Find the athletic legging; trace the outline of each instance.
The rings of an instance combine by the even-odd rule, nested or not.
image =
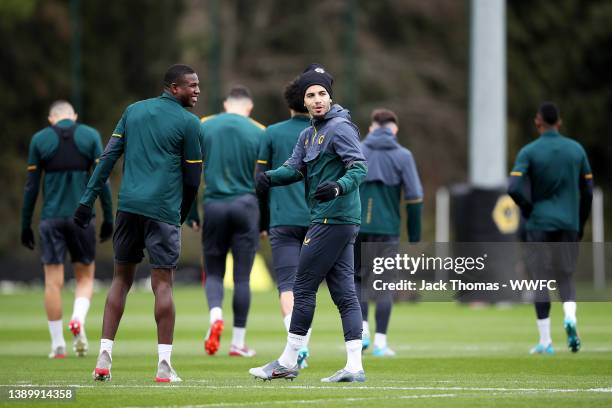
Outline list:
[[[249,251],[236,251],[232,250],[233,260],[233,275],[234,289],[232,306],[234,317],[234,327],[245,328],[250,305],[250,275],[255,255],[255,252]],[[205,289],[208,301],[209,309],[216,307],[222,307],[224,294],[224,290],[223,283],[225,272],[226,255],[209,255],[205,257],[206,280]]]

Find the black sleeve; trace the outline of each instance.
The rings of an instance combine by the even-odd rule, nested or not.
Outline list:
[[[592,205],[593,193],[593,181],[591,178],[587,178],[581,177],[580,186],[580,208],[579,212],[580,220],[580,231],[584,231],[584,226],[590,215]]]
[[[197,192],[199,187],[202,169],[202,160],[185,160],[182,167],[183,173],[183,194],[181,206],[181,224],[184,222],[192,207],[193,202],[197,196]]]
[[[259,228],[260,232],[269,230],[270,217],[269,204],[269,189],[264,193],[257,193],[260,215],[260,224]],[[265,172],[268,168],[267,164],[260,164],[258,163],[256,167],[256,174],[263,172]]]

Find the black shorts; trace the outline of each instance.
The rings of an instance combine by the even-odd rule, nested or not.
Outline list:
[[[279,293],[292,291],[297,269],[301,247],[309,227],[293,226],[279,226],[270,228],[270,242],[272,250],[273,265],[276,277],[277,286]]]
[[[74,223],[72,217],[65,217],[61,218],[54,218],[41,220],[39,227],[40,236],[41,256],[42,263],[46,265],[51,264],[63,264],[65,260],[66,248],[70,254],[71,261],[86,264],[90,264],[94,261],[95,257],[96,240],[95,235],[95,219],[92,219],[87,229],[80,228]]]
[[[176,268],[180,254],[181,242],[180,227],[137,214],[118,211],[115,223],[115,229],[113,237],[113,245],[116,263],[140,263],[144,256],[144,248],[148,251],[150,267],[158,269]]]
[[[523,244],[525,248],[525,263],[528,274],[531,279],[544,280],[550,280],[555,279],[558,281],[572,276],[575,270],[578,256],[578,232],[561,230],[557,231],[548,231],[526,230],[526,243]]]
[[[204,207],[204,219],[202,233],[203,248],[204,254],[217,255],[226,255],[230,248],[234,251],[240,251],[257,252],[259,240],[259,210],[256,196],[252,194],[245,194],[229,200],[216,200],[205,202]]]
[[[362,259],[362,244],[373,243],[382,244],[376,248],[372,250],[366,255],[370,258],[377,256],[394,256],[394,253],[397,253],[399,244],[399,236],[395,235],[373,234],[367,234],[359,233],[355,242],[354,259],[355,273],[357,279],[362,278],[365,280],[369,277],[369,272],[365,270],[361,271]]]

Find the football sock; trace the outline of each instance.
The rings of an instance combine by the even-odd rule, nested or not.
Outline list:
[[[362,342],[361,338],[356,340],[350,340],[345,343],[347,352],[347,363],[344,369],[352,373],[356,373],[359,371],[363,370],[362,361]]]
[[[286,347],[281,355],[278,360],[281,365],[285,367],[290,368],[296,366],[297,362],[298,353],[301,348],[305,345],[306,336],[302,336],[291,333],[288,333]]]
[[[550,318],[543,319],[537,319],[537,325],[540,337],[539,343],[544,346],[547,346],[552,343],[550,331]]]
[[[375,333],[374,344],[375,347],[381,349],[385,349],[383,348],[387,347],[387,343],[386,334],[379,333]]]
[[[172,344],[158,344],[158,355],[159,357],[158,362],[160,362],[164,360],[170,365],[171,365],[171,360]]]
[[[285,326],[287,332],[289,332],[291,320],[291,313],[289,313],[283,318],[283,322]]]
[[[85,321],[90,305],[90,300],[85,297],[77,297],[74,302],[72,318],[78,320],[81,324],[82,329],[85,325]]]
[[[101,339],[100,344],[100,354],[104,351],[106,351],[112,358],[112,350],[114,342],[113,340],[105,339]]]
[[[221,320],[223,319],[222,314],[222,309],[219,307],[214,307],[210,309],[210,324],[212,324],[217,320]]]
[[[239,348],[244,348],[245,346],[245,342],[246,328],[242,327],[243,328],[237,327],[233,327],[232,338],[231,344]]]
[[[365,321],[365,319],[362,323],[363,334],[369,336],[370,332],[369,331],[369,325],[368,321]]]
[[[575,323],[576,321],[576,302],[572,301],[567,301],[569,302],[563,302],[563,308],[565,316],[565,320],[567,320]]]
[[[307,347],[309,343],[310,338],[312,333],[312,328],[310,328],[307,332],[305,340],[305,342],[304,346]]]
[[[65,341],[63,335],[63,323],[61,319],[60,320],[48,321],[48,326],[51,337],[52,344],[52,348],[55,349],[58,347],[65,347]]]

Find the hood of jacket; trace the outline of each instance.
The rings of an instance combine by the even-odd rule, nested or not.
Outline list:
[[[395,149],[399,147],[397,140],[390,128],[384,127],[379,127],[367,135],[363,142],[366,147],[373,150],[386,150]]]

